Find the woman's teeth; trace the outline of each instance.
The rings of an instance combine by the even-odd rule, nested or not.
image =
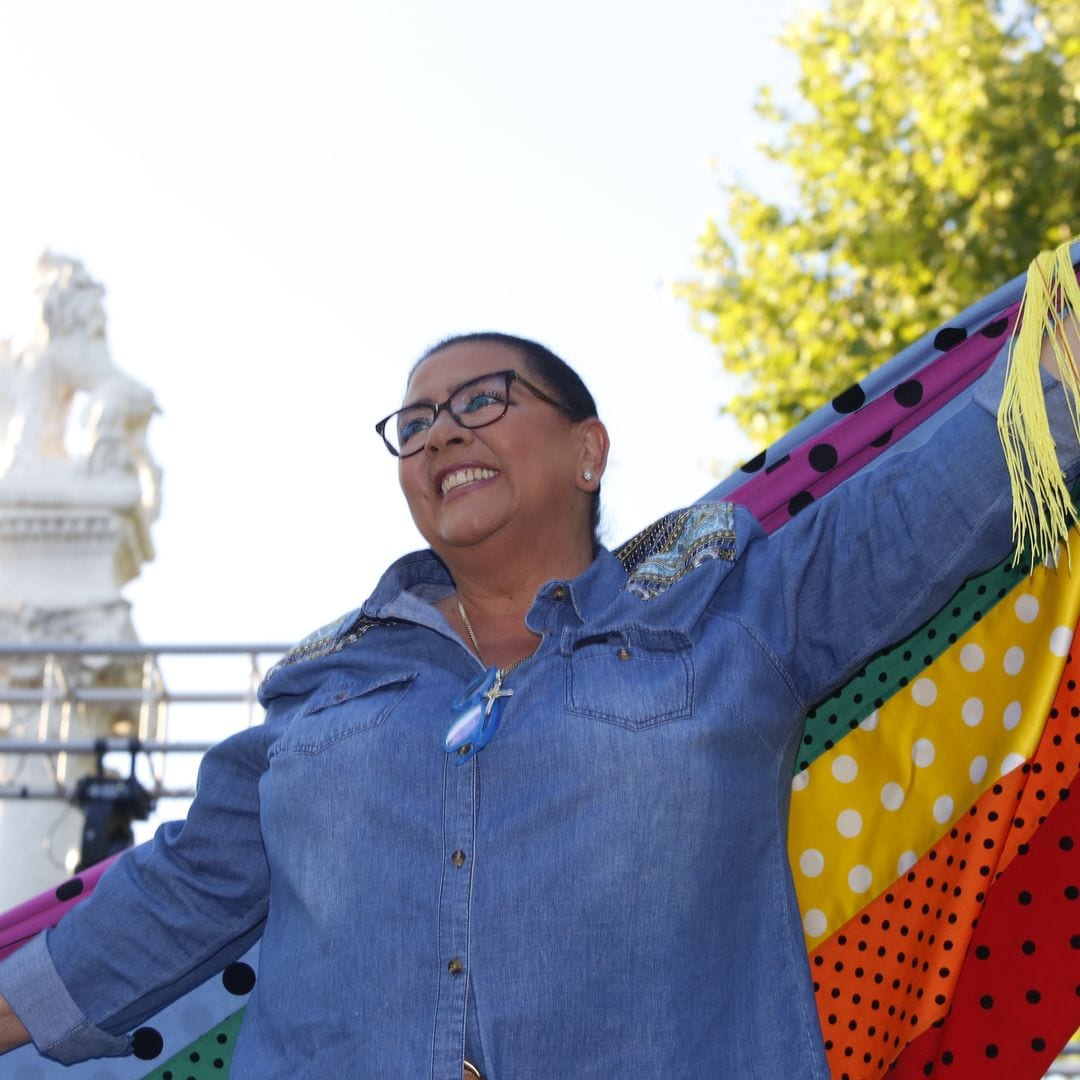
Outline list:
[[[459,470],[444,477],[441,487],[441,491],[443,495],[456,488],[468,483],[495,477],[498,472],[485,468],[469,468]]]

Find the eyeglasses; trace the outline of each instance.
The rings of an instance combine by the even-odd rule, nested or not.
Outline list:
[[[376,423],[375,428],[392,455],[403,458],[419,453],[427,444],[429,432],[440,412],[445,410],[462,428],[475,429],[495,423],[505,415],[510,403],[510,384],[518,382],[536,397],[570,416],[571,411],[512,369],[479,376],[461,385],[442,403],[420,403],[403,407]]]

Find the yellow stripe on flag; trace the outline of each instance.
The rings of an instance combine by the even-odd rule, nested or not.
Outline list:
[[[1043,567],[1023,581],[907,687],[794,778],[788,848],[809,949],[815,947],[903,873],[964,814],[981,793],[1034,752],[1058,685],[1080,609],[1080,571],[1070,575],[1064,564],[1059,571]]]

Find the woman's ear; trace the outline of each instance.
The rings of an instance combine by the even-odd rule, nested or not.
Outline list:
[[[581,422],[581,452],[580,465],[577,483],[582,490],[593,492],[599,487],[606,464],[609,446],[609,437],[605,426],[598,418],[591,418]]]

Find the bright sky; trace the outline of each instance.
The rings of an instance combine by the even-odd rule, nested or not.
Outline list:
[[[541,339],[577,367],[593,390],[614,438],[613,460],[605,481],[607,540],[616,543],[667,510],[694,500],[744,456],[745,445],[717,413],[725,393],[714,354],[671,294],[671,283],[691,272],[696,237],[710,213],[723,215],[720,180],[738,178],[763,190],[771,178],[754,146],[764,135],[750,108],[758,85],[790,82],[791,59],[773,42],[796,0],[667,0],[550,0],[541,6],[479,0],[376,3],[191,0],[183,4],[53,2],[4,4],[0,15],[0,338],[24,332],[34,264],[44,247],[79,258],[105,287],[114,362],[153,390],[163,410],[151,426],[151,446],[164,471],[164,509],[154,533],[159,555],[126,590],[144,642],[291,641],[362,601],[389,560],[420,544],[397,489],[394,465],[371,426],[399,403],[408,365],[425,347],[450,333],[491,327]]]

